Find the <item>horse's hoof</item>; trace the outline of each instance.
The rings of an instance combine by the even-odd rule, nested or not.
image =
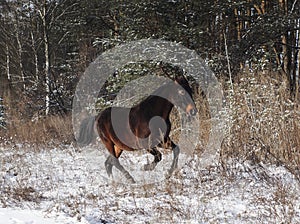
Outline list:
[[[132,178],[127,179],[129,180],[131,184],[135,184],[137,182]]]
[[[165,176],[166,179],[169,179],[172,175],[175,169],[172,169],[168,170],[167,174]]]
[[[155,164],[151,163],[152,164],[145,164],[144,167],[144,171],[151,171],[155,168]]]
[[[129,173],[125,175],[128,181],[133,184],[136,183],[133,177],[129,174]]]
[[[171,175],[168,171],[165,175],[165,179],[170,179]]]

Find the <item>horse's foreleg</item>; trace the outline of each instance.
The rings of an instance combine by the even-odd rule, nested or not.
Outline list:
[[[144,170],[147,171],[152,170],[156,167],[157,163],[161,161],[162,157],[162,154],[156,149],[158,148],[153,148],[146,150],[151,153],[154,157],[154,159],[152,163],[145,164],[144,166]]]
[[[177,145],[172,141],[171,143],[173,154],[173,161],[171,167],[168,172],[168,176],[171,176],[174,171],[177,167],[178,165],[178,161],[180,150],[179,146]]]

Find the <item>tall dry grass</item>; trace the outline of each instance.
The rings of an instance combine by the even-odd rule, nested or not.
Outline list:
[[[222,81],[226,103],[225,110],[227,114],[224,129],[226,134],[221,147],[221,162],[224,167],[230,166],[235,162],[242,162],[247,161],[255,164],[264,163],[282,165],[288,169],[300,179],[300,113],[299,100],[291,96],[288,88],[288,82],[280,73],[272,72],[268,72],[252,73],[248,72],[238,76],[232,85],[224,81]],[[209,112],[209,106],[204,96],[195,94],[194,98],[199,112],[199,134],[200,142],[196,151],[200,157],[209,140],[211,129],[211,124]],[[172,112],[171,119],[173,126],[173,137],[177,138],[180,134],[180,126],[179,117],[177,113]]]
[[[228,123],[230,127],[222,146],[222,158],[224,162],[229,159],[243,160],[249,160],[255,163],[263,162],[279,164],[283,165],[295,174],[300,178],[299,167],[300,169],[300,115],[299,104],[295,98],[293,100],[288,89],[288,84],[287,80],[277,73],[269,72],[271,73],[248,73],[239,76],[233,85],[233,89],[230,85],[226,85],[226,97],[228,105],[229,119]]]
[[[73,135],[71,117],[69,116],[62,116],[54,115],[46,117],[42,117],[33,121],[29,119],[23,118],[14,114],[9,116],[7,127],[5,130],[1,130],[0,135],[0,140],[2,144],[14,144],[19,143],[33,145],[37,147],[41,146],[50,145],[57,145],[70,144],[74,139]]]

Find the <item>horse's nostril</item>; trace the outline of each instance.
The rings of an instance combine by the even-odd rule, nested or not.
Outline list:
[[[191,115],[194,116],[196,115],[197,111],[196,109],[192,109],[190,112]]]
[[[188,104],[186,108],[186,111],[187,115],[192,116],[196,115],[197,111],[197,110],[194,105],[190,104]]]

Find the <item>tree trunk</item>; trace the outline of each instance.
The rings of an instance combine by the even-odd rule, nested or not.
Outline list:
[[[32,49],[34,56],[34,57],[35,75],[34,73],[35,77],[35,83],[37,86],[37,84],[39,80],[39,75],[38,60],[38,55],[36,49],[36,45],[34,37],[33,31],[31,31],[31,35]]]
[[[265,14],[266,7],[266,3],[265,5],[266,1],[264,0],[262,0],[260,5],[254,4],[254,7],[259,15],[261,15]]]
[[[300,39],[300,32],[298,29],[296,32],[296,45],[295,62],[295,85],[296,83],[295,90],[295,98],[298,99],[300,89],[299,89],[300,71]],[[300,19],[297,19],[297,23],[296,23],[299,28],[300,26]]]
[[[7,42],[6,45],[6,72],[7,80],[10,80],[11,79],[10,70],[10,61],[9,48]]]
[[[49,43],[47,30],[46,11],[46,1],[44,0],[41,7],[42,9],[39,10],[39,14],[42,21],[43,36],[44,48],[45,66],[44,70],[45,80],[45,115],[48,115],[50,110],[50,67],[49,48]]]
[[[25,81],[25,77],[24,72],[22,60],[22,54],[23,48],[22,50],[22,45],[19,34],[19,27],[16,23],[15,27],[15,30],[16,38],[18,49],[18,58],[20,77],[22,81],[23,87],[23,91],[25,91],[26,87]],[[19,22],[15,22],[17,23]]]
[[[6,75],[1,75],[0,73],[0,98],[2,98],[4,107],[9,108],[11,108],[12,103],[11,102],[12,92],[10,82],[11,82],[10,65],[10,59],[9,48],[7,44],[6,45],[6,65],[5,67],[6,71]]]

